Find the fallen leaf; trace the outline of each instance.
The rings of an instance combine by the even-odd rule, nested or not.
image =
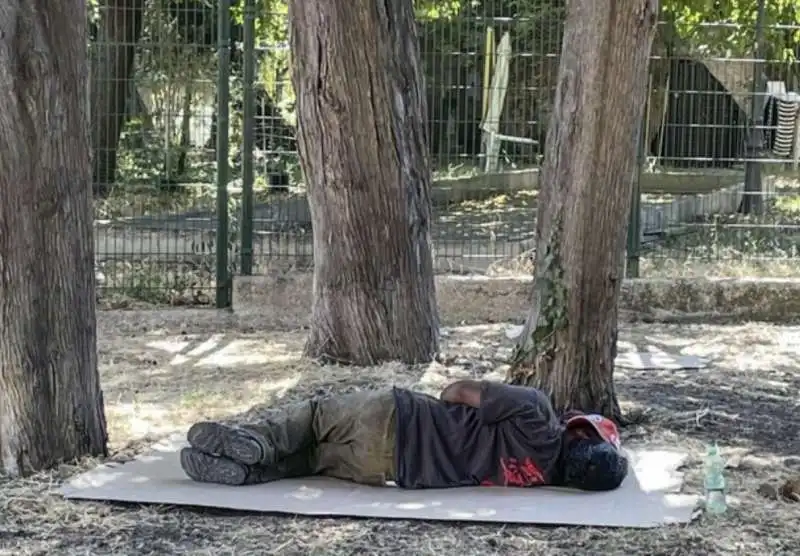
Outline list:
[[[766,498],[773,499],[773,500],[778,498],[778,491],[775,486],[768,483],[763,483],[758,487],[757,492],[762,496]]]
[[[800,476],[797,476],[786,481],[781,487],[779,493],[784,499],[790,502],[800,502]]]

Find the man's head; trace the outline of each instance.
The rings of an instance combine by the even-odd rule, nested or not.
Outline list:
[[[591,491],[602,491],[613,490],[620,486],[628,472],[628,459],[621,453],[618,431],[613,422],[598,415],[579,415],[568,420],[565,438],[565,450],[563,456],[563,482],[565,486]]]

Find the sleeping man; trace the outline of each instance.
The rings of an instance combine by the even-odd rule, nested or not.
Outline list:
[[[571,412],[559,418],[543,391],[496,382],[464,380],[451,384],[442,391],[439,398],[401,388],[362,392],[314,399],[276,409],[261,422],[233,427],[217,422],[196,422],[187,433],[189,445],[180,454],[182,469],[192,480],[229,485],[251,485],[287,478],[322,475],[381,487],[390,481],[404,489],[443,488],[475,485],[517,487],[552,485],[596,491],[613,490],[621,484],[628,471],[628,461],[622,453],[616,424],[600,416]]]

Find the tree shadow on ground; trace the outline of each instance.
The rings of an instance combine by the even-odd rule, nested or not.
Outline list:
[[[104,337],[100,343],[100,370],[112,450],[129,452],[176,432],[184,431],[194,422],[207,419],[245,421],[254,420],[268,408],[333,392],[342,393],[391,385],[410,386],[419,380],[425,369],[395,363],[363,368],[330,365],[323,366],[302,356],[305,332],[163,333]]]
[[[683,436],[689,436],[706,443],[717,443],[789,457],[800,453],[800,440],[795,431],[800,410],[800,371],[795,361],[797,346],[789,344],[786,339],[767,334],[766,341],[749,345],[745,336],[740,343],[736,338],[744,327],[713,327],[705,327],[705,335],[694,328],[668,327],[666,335],[652,334],[631,343],[636,351],[655,351],[670,354],[694,353],[710,359],[709,366],[699,369],[661,370],[617,370],[616,383],[621,400],[648,410],[653,424],[664,430]]]
[[[702,520],[692,525],[655,530],[547,527],[398,520],[373,520],[257,514],[147,505],[124,505],[65,501],[53,492],[54,475],[26,481],[0,482],[2,521],[0,525],[0,551],[19,554],[357,554],[593,554],[791,554],[798,545],[797,522],[799,505],[765,500],[754,492],[757,484],[776,475],[775,469],[732,470],[729,476],[735,495],[743,501],[722,520]],[[110,422],[141,450],[159,423],[159,416],[136,415],[135,405],[160,408],[168,425],[182,430],[199,416],[247,419],[263,408],[324,393],[397,385],[435,389],[453,378],[502,376],[503,353],[509,345],[503,324],[452,328],[443,349],[452,354],[452,363],[409,368],[398,364],[372,368],[320,367],[300,359],[304,332],[280,333],[232,330],[216,323],[214,330],[182,329],[133,334],[117,330],[100,338],[102,371]],[[622,337],[630,349],[660,349],[669,353],[690,353],[715,359],[707,369],[684,371],[616,371],[621,401],[652,408],[653,418],[625,431],[627,438],[664,439],[675,449],[694,451],[700,440],[739,445],[765,455],[798,453],[796,433],[788,427],[796,421],[798,381],[797,354],[800,344],[787,330],[734,327],[667,327],[649,326],[623,330]],[[701,492],[697,460],[687,466],[686,492]],[[143,420],[146,433],[118,426],[135,416]],[[221,338],[204,356],[196,355],[213,338]],[[696,411],[709,413],[697,421]],[[179,348],[180,338],[190,344]]]
[[[162,333],[102,338],[100,349],[102,381],[114,440],[124,442],[146,435],[184,428],[199,419],[255,415],[251,410],[331,392],[344,393],[355,390],[394,386],[439,388],[448,381],[465,376],[503,378],[497,371],[511,345],[501,324],[449,329],[443,341],[446,365],[411,367],[395,364],[366,368],[322,366],[301,357],[305,332],[288,332]],[[666,430],[711,442],[716,441],[789,455],[800,454],[800,443],[791,426],[797,421],[800,375],[796,364],[800,329],[754,326],[648,326],[622,329],[619,350],[652,351],[674,354],[691,354],[711,359],[707,368],[694,370],[617,370],[616,381],[621,400],[647,409]]]

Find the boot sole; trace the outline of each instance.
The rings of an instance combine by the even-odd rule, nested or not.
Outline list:
[[[187,440],[192,447],[207,454],[224,457],[246,465],[255,465],[263,463],[265,458],[264,448],[258,440],[250,435],[248,431],[236,429],[214,422],[203,422],[192,425],[187,434]]]
[[[180,465],[188,477],[197,482],[220,484],[230,486],[240,486],[246,483],[248,471],[245,467],[232,460],[215,457],[193,448],[183,448],[180,453]]]

